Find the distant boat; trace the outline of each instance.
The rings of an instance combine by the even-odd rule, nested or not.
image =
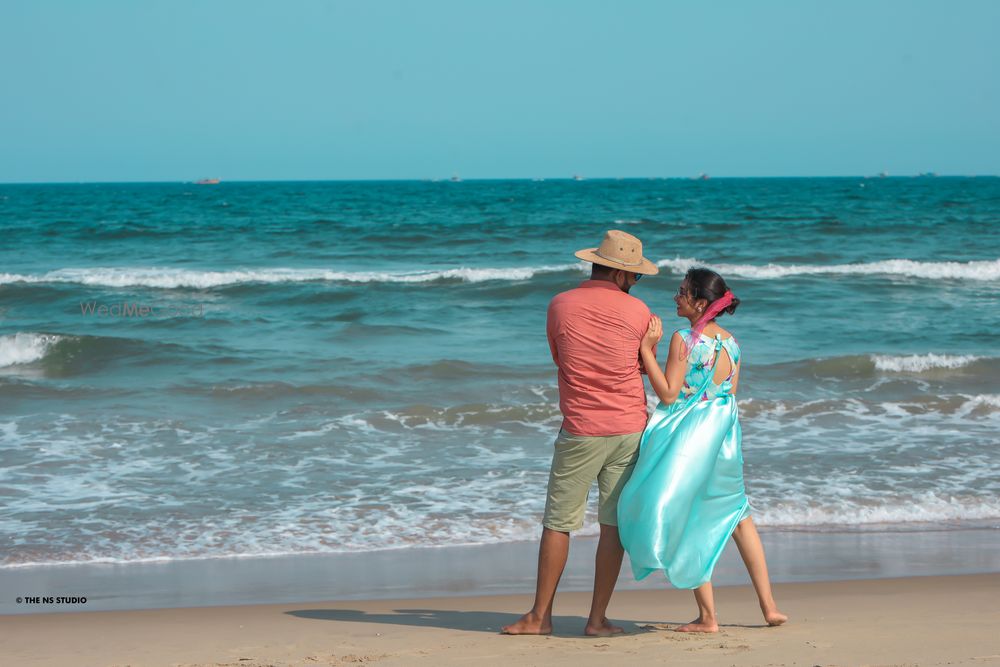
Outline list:
[[[702,172],[696,179],[697,180],[709,180],[710,176],[706,173]]]
[[[919,177],[935,177],[938,175],[934,172],[924,172],[919,174]]]
[[[576,174],[574,174],[572,178],[576,181],[581,181],[585,179],[581,176]]]
[[[195,184],[203,185],[218,184],[220,183],[220,179],[216,178],[205,178],[195,181]]]
[[[888,172],[884,171],[881,171],[879,175],[880,178],[885,178],[889,176]]]
[[[453,175],[449,180],[452,182],[461,182],[462,179],[457,175]]]

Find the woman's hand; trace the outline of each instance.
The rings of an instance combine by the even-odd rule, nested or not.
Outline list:
[[[641,348],[650,350],[660,342],[663,332],[662,327],[662,323],[659,317],[652,314],[647,331],[641,342]]]

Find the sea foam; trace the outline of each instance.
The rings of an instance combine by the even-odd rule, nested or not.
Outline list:
[[[460,267],[449,269],[413,272],[356,272],[319,269],[303,269],[283,268],[218,271],[202,271],[161,267],[62,269],[39,275],[12,274],[8,273],[0,274],[0,284],[20,282],[31,283],[72,283],[90,286],[121,287],[147,287],[167,289],[186,288],[203,289],[250,283],[338,282],[359,283],[424,283],[447,280],[475,283],[490,281],[524,281],[541,274],[585,269],[582,263],[529,267],[491,268]]]
[[[469,283],[492,281],[526,281],[543,274],[566,272],[587,272],[588,265],[582,262],[521,267],[457,267],[445,269],[418,271],[350,271],[323,269],[259,268],[219,271],[181,269],[169,267],[122,267],[64,268],[39,275],[0,273],[0,285],[8,283],[72,283],[90,286],[121,287],[148,287],[166,289],[187,288],[204,289],[249,283],[337,282],[354,283],[429,283],[448,280]],[[878,274],[930,279],[947,279],[981,281],[1000,281],[1000,259],[964,262],[925,262],[897,259],[866,263],[825,265],[731,264],[714,264],[691,258],[676,258],[657,261],[658,266],[681,275],[694,266],[706,266],[724,275],[760,280],[767,280],[800,275],[861,275]]]
[[[710,268],[727,277],[736,276],[744,278],[765,280],[802,275],[864,275],[877,274],[932,279],[948,279],[982,281],[1000,281],[1000,259],[963,262],[926,262],[903,259],[893,259],[864,263],[821,265],[782,265],[769,263],[765,265],[712,263],[702,262],[688,258],[676,258],[658,261],[658,266],[669,269],[676,273],[685,273],[690,267],[701,266]]]
[[[876,370],[886,372],[904,372],[919,373],[938,368],[945,369],[954,369],[966,366],[982,359],[982,357],[970,355],[950,355],[927,354],[923,355],[894,356],[888,355],[871,355],[871,359],[875,366]]]
[[[939,493],[928,492],[914,498],[886,498],[878,502],[870,499],[866,502],[844,499],[822,505],[805,503],[781,502],[770,503],[755,514],[755,520],[760,526],[789,528],[796,527],[824,528],[847,527],[859,528],[872,525],[891,524],[902,530],[909,524],[938,524],[954,522],[989,521],[1000,519],[1000,502],[995,498],[971,497],[957,497]]]
[[[52,346],[64,337],[51,334],[30,333],[19,333],[0,336],[0,368],[20,364],[28,364],[42,359]]]

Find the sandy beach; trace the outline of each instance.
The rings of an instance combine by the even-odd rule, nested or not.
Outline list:
[[[498,634],[498,627],[529,607],[530,595],[514,595],[259,605],[12,615],[2,616],[4,664],[22,666],[88,666],[145,667],[238,665],[242,667],[370,664],[387,665],[621,665],[625,664],[756,665],[1000,665],[1000,607],[995,592],[1000,589],[1000,574],[776,584],[776,596],[791,622],[780,628],[762,626],[752,590],[744,585],[716,588],[722,628],[717,635],[685,635],[671,630],[692,617],[693,605],[689,591],[624,590],[615,595],[608,615],[625,626],[629,634],[604,640],[579,636],[590,599],[586,592],[561,593],[557,598],[555,633],[550,637],[509,637]]]

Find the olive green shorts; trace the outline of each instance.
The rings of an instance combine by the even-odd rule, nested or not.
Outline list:
[[[638,448],[642,432],[624,435],[606,436],[578,436],[561,430],[554,444],[554,452],[548,485],[546,504],[542,523],[544,527],[561,532],[570,532],[582,528],[590,489],[596,478],[599,491],[598,519],[601,524],[617,526],[617,505],[620,492],[631,475],[638,456]]]

